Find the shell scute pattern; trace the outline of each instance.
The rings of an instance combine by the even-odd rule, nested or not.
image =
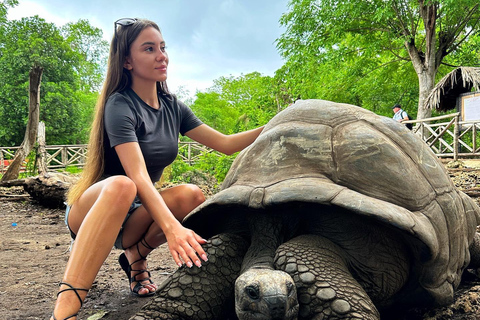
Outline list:
[[[276,116],[270,121],[255,143],[238,156],[224,182],[221,193],[210,202],[241,204],[251,208],[260,209],[294,201],[299,201],[335,205],[402,230],[418,249],[412,250],[421,285],[437,299],[451,297],[453,290],[459,283],[461,273],[469,261],[468,246],[472,241],[480,215],[478,207],[471,204],[471,200],[456,190],[445,169],[425,143],[403,126],[359,107],[319,100],[299,101]],[[206,203],[195,212],[200,212],[210,205]]]

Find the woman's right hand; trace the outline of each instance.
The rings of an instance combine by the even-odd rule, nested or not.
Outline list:
[[[206,243],[207,241],[194,232],[193,230],[186,228],[179,222],[167,230],[164,231],[170,252],[177,265],[180,267],[185,263],[188,267],[192,267],[194,263],[197,267],[201,267],[201,259],[206,262],[208,259],[206,254],[201,245]]]

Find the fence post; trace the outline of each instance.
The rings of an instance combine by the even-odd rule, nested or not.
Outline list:
[[[454,161],[456,161],[458,160],[459,146],[459,116],[461,115],[457,115],[456,117],[455,115],[454,130]]]
[[[475,123],[473,123],[472,128],[472,150],[474,154],[476,153],[478,149],[477,148],[477,141],[476,137],[477,131],[477,124]]]
[[[37,140],[38,146],[36,158],[38,171],[39,174],[42,175],[47,173],[46,155],[46,151],[45,146],[46,146],[45,131],[45,123],[41,120],[38,125],[38,133]]]
[[[63,146],[62,148],[61,155],[61,160],[62,166],[66,167],[66,165],[68,161],[68,157],[67,148],[68,148],[67,146]]]

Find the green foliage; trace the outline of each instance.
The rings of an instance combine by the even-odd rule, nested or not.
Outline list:
[[[179,157],[177,157],[177,159],[167,168],[165,170],[162,178],[167,180],[171,182],[177,183],[181,182],[182,183],[188,183],[191,181],[185,181],[183,177],[185,173],[192,171],[194,171],[194,168],[185,162]]]
[[[63,170],[68,173],[75,174],[81,173],[83,169],[76,166],[68,166]]]
[[[235,132],[235,129],[239,120],[239,110],[235,109],[232,105],[225,100],[221,98],[220,94],[216,92],[203,93],[199,92],[196,95],[197,98],[191,106],[193,111],[203,122],[225,134],[230,134]]]
[[[229,155],[231,156],[224,155],[220,155],[213,153],[205,153],[199,160],[195,165],[195,167],[208,174],[216,178],[219,183],[223,182],[227,173],[231,166],[236,156],[237,155]]]
[[[192,176],[201,176],[208,177],[206,176],[214,177],[219,184],[223,181],[234,160],[236,155],[227,156],[225,155],[220,155],[216,153],[204,153],[194,165],[190,165],[184,161],[179,157],[167,168],[164,171],[162,179],[175,183],[191,183]]]
[[[85,143],[87,139],[87,132],[101,79],[103,70],[101,66],[105,65],[107,44],[102,38],[102,31],[91,26],[84,20],[59,28],[35,16],[14,21],[4,21],[0,29],[0,95],[0,118],[9,120],[0,123],[0,145],[19,145],[24,137],[28,113],[28,80],[30,68],[34,65],[43,66],[43,72],[40,93],[40,120],[45,122],[47,144],[66,144]]]
[[[282,84],[287,95],[296,98],[319,98],[358,105],[380,114],[391,116],[391,106],[396,103],[400,103],[408,109],[415,116],[421,90],[418,71],[431,72],[439,78],[452,70],[452,65],[478,65],[480,58],[478,51],[478,36],[480,13],[477,0],[452,1],[434,1],[422,2],[407,0],[340,1],[336,0],[315,1],[311,0],[291,0],[289,6],[289,11],[282,15],[280,22],[287,30],[277,41],[277,48],[287,62],[276,73],[276,81]],[[427,37],[426,16],[427,12],[435,12],[435,32],[435,37]],[[442,67],[437,71],[438,65],[448,56],[445,62],[452,64],[447,68]],[[434,56],[426,56],[430,51]]]
[[[102,39],[103,35],[102,30],[91,26],[87,20],[81,19],[75,23],[69,23],[61,28],[61,32],[66,42],[77,56],[78,65],[74,67],[80,80],[81,90],[89,92],[98,92],[102,84],[104,76],[106,73],[105,64],[108,53],[108,42]]]
[[[248,74],[237,77],[221,77],[214,81],[214,85],[210,90],[219,94],[221,99],[228,102],[237,111],[239,116],[234,131],[237,132],[255,128],[264,124],[270,120],[277,112],[279,108],[277,102],[277,88],[273,78],[267,76],[263,76],[257,72],[253,72]]]
[[[39,146],[35,146],[35,147],[29,154],[25,160],[25,169],[24,176],[35,176],[37,173],[36,161],[37,159],[37,147]]]
[[[214,81],[214,86],[210,88],[205,93],[197,92],[196,99],[191,106],[192,109],[199,118],[207,124],[225,134],[231,134],[255,128],[265,124],[280,110],[278,99],[279,91],[273,78],[267,76],[263,76],[257,72],[248,74],[237,77],[221,77]]]
[[[2,21],[5,21],[7,14],[8,8],[11,7],[18,5],[18,0],[4,0],[0,1],[0,17]]]

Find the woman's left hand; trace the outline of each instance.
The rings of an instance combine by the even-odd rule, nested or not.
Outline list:
[[[202,264],[200,259],[206,262],[208,259],[206,254],[201,245],[206,243],[207,241],[201,237],[192,230],[184,227],[179,223],[164,231],[168,244],[170,252],[177,265],[182,266],[184,262],[188,267],[192,267],[194,263],[197,267],[201,267]]]

